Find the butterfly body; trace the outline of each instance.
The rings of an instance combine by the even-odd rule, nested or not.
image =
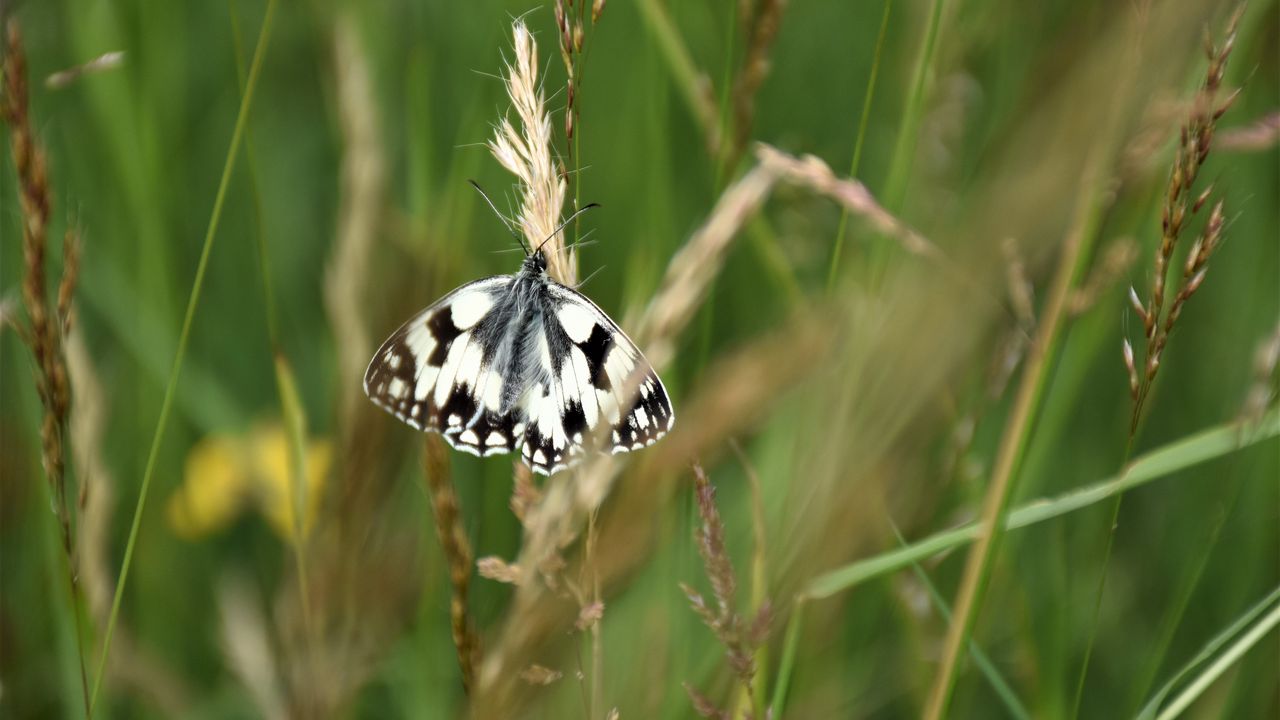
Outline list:
[[[598,433],[604,447],[618,453],[650,445],[672,428],[675,418],[664,386],[634,344],[610,318],[583,294],[556,282],[546,273],[546,259],[539,249],[525,258],[519,273],[480,279],[454,290],[404,324],[378,349],[365,375],[364,388],[372,400],[393,415],[419,430],[440,432],[453,447],[481,456],[520,451],[523,460],[537,473],[550,474],[580,459]]]

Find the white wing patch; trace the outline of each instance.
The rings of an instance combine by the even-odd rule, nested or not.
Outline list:
[[[571,302],[564,302],[557,311],[557,318],[568,337],[575,343],[585,342],[589,337],[593,328],[597,324],[595,314],[582,304]]]

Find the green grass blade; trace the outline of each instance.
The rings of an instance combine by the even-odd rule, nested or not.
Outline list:
[[[900,125],[884,194],[885,207],[895,214],[900,212],[905,198],[906,187],[915,155],[916,139],[923,111],[925,88],[937,43],[944,0],[933,0],[925,36],[913,73],[911,88]]]
[[[94,680],[90,703],[90,717],[95,707],[123,594],[127,581],[141,520],[172,403],[196,309],[198,305],[209,258],[241,140],[243,136],[254,89],[257,83],[270,34],[271,24],[277,0],[269,0],[239,110],[203,245],[179,337],[179,340],[144,472],[108,620],[101,653]]]
[[[856,178],[859,168],[879,69],[892,6],[892,0],[885,0],[881,22],[873,54],[873,60],[868,80],[849,173],[851,178]],[[829,294],[834,287],[848,225],[848,209],[842,208],[830,264],[826,289]]]
[[[1005,530],[1012,530],[1034,525],[1093,505],[1117,494],[1213,459],[1221,457],[1280,435],[1280,410],[1274,409],[1255,427],[1244,427],[1234,422],[1222,424],[1149,452],[1134,460],[1127,472],[1056,497],[1031,501],[1009,512],[1006,517]],[[853,563],[819,576],[811,581],[803,592],[803,596],[814,599],[826,598],[851,588],[865,581],[908,566],[913,563],[974,541],[979,533],[978,523],[970,523],[953,529],[940,532],[904,547]]]
[[[690,112],[706,135],[715,150],[722,139],[718,137],[720,122],[715,104],[706,94],[702,76],[665,6],[657,0],[642,0],[637,5],[645,25],[658,47],[669,67],[676,85]]]
[[[1138,716],[1139,720],[1170,720],[1178,716],[1210,685],[1228,668],[1238,660],[1263,637],[1280,622],[1280,588],[1276,588],[1263,600],[1245,612],[1242,616],[1213,638],[1194,658],[1154,695]],[[1251,623],[1255,624],[1242,635],[1215,661],[1201,672],[1174,700],[1164,711],[1156,715],[1159,705],[1175,685]],[[1270,612],[1255,623],[1255,619],[1270,605]]]
[[[779,718],[784,716],[785,703],[795,665],[805,602],[803,597],[796,599],[785,633],[782,656],[779,664],[776,682],[769,705],[771,717]]]

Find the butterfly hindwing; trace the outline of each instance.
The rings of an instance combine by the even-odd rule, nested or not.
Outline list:
[[[456,289],[405,323],[377,350],[364,378],[365,391],[374,402],[414,428],[440,432],[453,447],[481,456],[512,451],[524,428],[516,412],[503,412],[495,398],[501,396],[504,379],[486,363],[493,354],[489,347],[496,335],[489,324],[495,322],[493,309],[501,302],[513,278],[505,275],[481,279]]]

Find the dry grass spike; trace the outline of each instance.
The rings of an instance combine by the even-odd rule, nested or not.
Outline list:
[[[544,242],[549,274],[561,284],[573,286],[577,281],[576,258],[565,247],[563,232],[559,228],[567,185],[557,169],[551,145],[551,119],[545,108],[545,99],[538,80],[537,43],[522,20],[513,25],[515,61],[508,66],[506,87],[519,123],[519,130],[507,117],[499,121],[489,147],[495,158],[519,179],[521,203],[516,220],[528,244],[534,248]]]
[[[51,493],[67,570],[72,612],[74,616],[82,688],[86,713],[90,705],[80,613],[80,595],[72,513],[68,500],[66,464],[71,395],[63,340],[71,322],[71,303],[78,275],[79,245],[76,234],[69,230],[64,237],[62,272],[52,309],[47,285],[49,224],[52,202],[45,152],[32,131],[29,103],[28,74],[20,29],[15,18],[7,21],[3,58],[3,96],[0,100],[0,118],[9,126],[12,156],[17,175],[22,222],[24,264],[21,290],[28,324],[19,333],[28,346],[35,362],[35,387],[44,410],[40,428],[42,462]]]
[[[1145,344],[1141,366],[1128,339],[1123,340],[1123,352],[1132,400],[1130,436],[1136,433],[1150,389],[1157,376],[1168,340],[1187,301],[1203,283],[1211,257],[1221,244],[1224,219],[1222,199],[1215,202],[1198,236],[1189,250],[1168,308],[1165,307],[1169,271],[1176,247],[1190,220],[1198,214],[1211,198],[1212,184],[1193,196],[1192,189],[1211,148],[1217,123],[1238,96],[1239,89],[1220,98],[1226,65],[1235,43],[1237,27],[1244,8],[1242,4],[1229,18],[1221,45],[1214,45],[1207,37],[1205,42],[1208,65],[1205,80],[1192,102],[1189,113],[1181,127],[1161,213],[1161,238],[1154,257],[1151,288],[1145,304],[1133,287],[1129,290],[1129,302],[1142,322]]]

